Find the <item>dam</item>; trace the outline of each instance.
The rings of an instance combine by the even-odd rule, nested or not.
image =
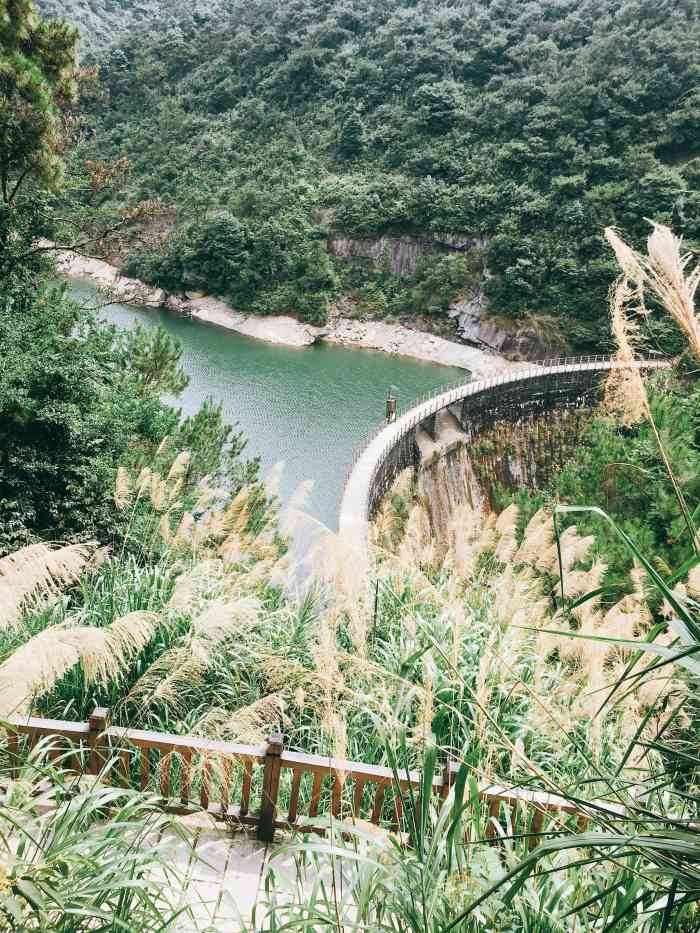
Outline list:
[[[369,523],[399,474],[412,467],[419,474],[432,531],[438,539],[443,536],[452,510],[460,504],[490,507],[496,487],[542,489],[555,471],[565,464],[580,440],[582,429],[601,399],[605,380],[612,370],[634,366],[645,370],[667,367],[667,361],[645,360],[634,364],[620,363],[602,355],[576,358],[548,360],[487,380],[464,382],[422,400],[379,430],[356,455],[347,479],[340,508],[339,525],[342,534],[366,547]]]

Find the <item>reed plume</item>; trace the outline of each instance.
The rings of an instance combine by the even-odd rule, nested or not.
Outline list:
[[[682,240],[674,235],[669,227],[653,222],[653,230],[647,241],[647,256],[635,251],[625,243],[614,228],[606,228],[606,237],[614,250],[625,278],[634,284],[638,311],[643,315],[646,311],[644,298],[645,290],[653,294],[682,331],[694,356],[700,362],[700,326],[695,309],[695,300],[700,278],[700,262],[692,269],[693,253],[682,251]]]
[[[91,637],[90,646],[81,651],[80,661],[87,682],[106,686],[118,679],[131,663],[153,639],[162,621],[159,614],[145,611],[136,611],[121,617],[108,626],[97,630],[102,638]]]
[[[131,503],[133,491],[130,474],[122,465],[117,470],[114,499],[115,505],[118,510],[123,510]]]
[[[168,650],[151,664],[147,670],[133,685],[121,705],[135,704],[144,712],[155,706],[161,705],[169,707],[175,713],[184,713],[193,694],[199,691],[203,682],[203,678],[210,663],[210,657],[192,649],[190,645],[183,645]]]
[[[323,712],[323,726],[327,735],[333,737],[335,730],[336,701],[338,695],[344,687],[344,679],[340,668],[336,638],[336,625],[337,619],[332,612],[326,612],[319,621],[318,636],[318,641],[313,653],[316,669],[316,673],[321,689],[321,700]]]
[[[643,417],[648,420],[696,554],[700,557],[700,543],[692,517],[656,426],[640,371],[629,364],[634,362],[640,345],[638,320],[649,314],[645,304],[645,292],[650,291],[683,333],[696,360],[700,361],[700,328],[695,311],[695,297],[700,279],[700,263],[686,275],[686,271],[692,262],[692,254],[681,252],[682,241],[674,236],[670,228],[653,223],[653,231],[647,242],[648,255],[644,256],[627,245],[613,228],[606,228],[606,236],[615,253],[622,273],[611,293],[611,324],[617,348],[616,361],[621,365],[612,370],[606,389],[606,403],[623,422],[629,424]]]
[[[222,562],[214,557],[207,560],[199,560],[191,569],[177,577],[173,591],[166,608],[175,613],[185,614],[190,612],[201,604],[214,593],[220,591],[224,577],[224,567]]]
[[[197,527],[194,517],[192,513],[185,511],[182,516],[172,539],[172,544],[177,547],[193,547],[196,543],[196,535]]]
[[[544,508],[540,508],[532,517],[525,529],[522,541],[513,558],[515,565],[524,564],[537,565],[543,554],[551,554],[554,541],[554,529],[551,514]]]
[[[17,623],[23,611],[36,608],[44,602],[54,597],[64,589],[78,582],[93,550],[91,545],[71,545],[63,547],[55,547],[45,544],[33,544],[0,559],[0,629]]]
[[[87,627],[54,626],[36,635],[14,652],[0,667],[0,716],[23,715],[29,714],[34,697],[50,690],[61,677],[80,662],[82,651],[100,651],[103,645],[103,634],[99,629]]]
[[[273,732],[283,731],[288,720],[286,716],[286,701],[281,694],[269,694],[241,707],[232,712],[219,708],[211,709],[198,724],[198,731],[205,735],[246,744],[263,744]]]
[[[519,511],[515,504],[511,504],[499,515],[495,523],[496,541],[494,552],[496,558],[505,564],[509,564],[513,558],[517,549],[517,543],[516,536]]]
[[[32,638],[14,652],[0,667],[0,717],[30,713],[34,698],[49,691],[70,670],[81,663],[87,682],[105,685],[118,679],[131,662],[152,639],[159,624],[159,617],[153,613],[138,612],[122,617],[108,627],[73,626],[67,623],[48,628]]]
[[[186,476],[191,460],[191,453],[187,450],[182,450],[175,458],[171,466],[167,476],[167,480],[173,483],[181,480]]]
[[[167,508],[168,502],[168,487],[166,481],[162,479],[158,473],[153,473],[150,479],[150,498],[153,509],[157,512],[162,512]]]
[[[222,650],[226,641],[236,635],[247,635],[260,610],[260,603],[252,597],[239,597],[235,602],[219,599],[204,602],[203,607],[192,618],[189,632],[180,643],[169,649],[153,662],[132,687],[124,702],[137,704],[144,710],[159,704],[167,705],[176,710],[184,710],[188,695],[200,688],[205,674]],[[169,608],[179,613],[190,610],[201,601],[201,586],[206,585],[207,572],[190,575],[170,600]]]
[[[263,484],[266,495],[270,499],[278,498],[280,493],[281,481],[285,466],[284,461],[279,461],[273,465],[264,479]]]
[[[138,498],[150,492],[152,475],[152,471],[151,468],[146,466],[140,472],[134,484],[134,488],[136,489]]]
[[[239,596],[235,601],[217,600],[207,605],[204,610],[193,618],[191,630],[193,638],[216,644],[235,634],[243,634],[248,631],[257,619],[260,609],[260,602],[252,596]]]

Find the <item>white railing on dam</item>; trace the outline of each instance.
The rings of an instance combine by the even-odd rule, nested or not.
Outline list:
[[[667,360],[644,360],[634,364],[622,363],[601,355],[568,359],[558,359],[529,364],[521,369],[510,371],[492,379],[459,383],[427,398],[416,401],[390,424],[381,425],[358,448],[346,482],[339,513],[339,530],[342,536],[363,546],[367,543],[368,524],[377,505],[397,474],[414,460],[415,432],[417,427],[448,407],[462,402],[462,427],[468,432],[469,407],[473,406],[477,420],[482,420],[484,411],[488,411],[491,420],[517,421],[536,408],[564,406],[573,407],[602,380],[594,378],[617,368],[626,368],[632,365],[642,369],[666,368],[669,364]],[[514,394],[520,398],[514,404]]]

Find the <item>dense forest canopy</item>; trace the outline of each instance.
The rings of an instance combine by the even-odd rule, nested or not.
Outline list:
[[[645,217],[670,224],[691,243],[700,237],[700,60],[700,19],[696,0],[534,0],[441,0],[421,3],[410,0],[248,0],[229,4],[206,19],[196,13],[145,22],[98,59],[107,93],[89,117],[94,131],[80,157],[129,158],[128,195],[135,201],[154,201],[176,214],[169,241],[131,256],[130,270],[172,288],[202,283],[259,312],[294,310],[318,322],[341,293],[352,293],[362,309],[376,313],[430,313],[441,317],[454,297],[482,289],[483,267],[457,252],[429,257],[410,280],[399,281],[384,268],[351,273],[330,261],[324,243],[330,228],[357,237],[434,233],[482,234],[487,238],[485,290],[492,313],[505,322],[533,320],[564,333],[570,349],[591,350],[606,346],[608,327],[604,301],[615,270],[601,232],[606,224],[616,224],[635,240],[649,232]]]
[[[180,367],[181,346],[160,328],[148,332],[140,327],[123,334],[96,318],[95,308],[78,306],[58,282],[51,247],[42,238],[60,232],[76,235],[74,225],[59,207],[75,208],[76,175],[64,172],[74,139],[75,115],[83,76],[76,66],[76,30],[60,22],[41,20],[30,0],[0,0],[0,361],[0,558],[11,550],[38,541],[112,541],[124,529],[113,494],[118,467],[155,462],[171,444],[188,451],[187,481],[194,489],[202,477],[218,475],[233,488],[256,473],[256,463],[244,465],[237,459],[245,441],[222,421],[221,407],[208,399],[192,417],[183,418],[181,411],[161,398],[166,393],[177,398],[189,381]],[[89,204],[83,214],[75,210],[74,222],[88,215]]]
[[[108,46],[116,41],[130,30],[149,27],[153,20],[182,15],[183,9],[195,10],[200,7],[211,11],[217,3],[202,0],[185,4],[180,0],[38,0],[36,6],[43,16],[73,22],[79,26],[81,34],[81,45],[83,54]]]

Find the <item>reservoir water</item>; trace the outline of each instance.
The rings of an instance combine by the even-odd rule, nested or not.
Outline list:
[[[337,513],[344,480],[354,451],[364,434],[383,420],[388,387],[394,386],[400,405],[449,382],[469,377],[464,370],[421,362],[376,351],[358,350],[323,344],[303,349],[282,348],[162,311],[112,304],[100,308],[99,316],[123,328],[161,325],[183,345],[182,365],[191,381],[177,402],[185,414],[193,414],[209,395],[222,404],[225,417],[248,437],[245,455],[260,458],[262,476],[278,461],[285,462],[280,493],[284,502],[304,479],[315,483],[305,511],[333,530],[337,528]],[[90,307],[102,301],[89,283],[71,282],[71,293]]]

